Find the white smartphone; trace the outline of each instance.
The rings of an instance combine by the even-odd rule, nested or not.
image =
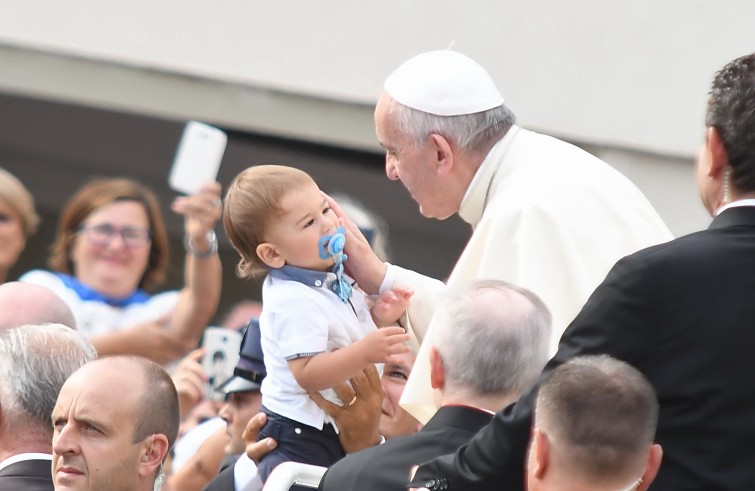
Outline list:
[[[227,136],[222,130],[196,121],[189,121],[185,127],[174,160],[169,177],[169,184],[172,189],[188,195],[197,193],[205,183],[216,181],[219,168],[227,143]]]
[[[243,335],[238,330],[216,327],[209,327],[205,329],[202,346],[204,350],[202,361],[202,368],[208,379],[206,390],[206,397],[211,400],[222,400],[224,396],[215,389],[233,375],[234,369],[239,360],[239,353]]]

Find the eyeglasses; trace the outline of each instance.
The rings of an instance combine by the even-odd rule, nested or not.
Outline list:
[[[90,243],[96,245],[105,246],[111,243],[116,234],[120,235],[124,243],[127,248],[139,248],[143,247],[149,243],[153,234],[150,229],[142,227],[127,227],[119,228],[107,223],[88,226],[80,226],[77,231],[85,234]]]

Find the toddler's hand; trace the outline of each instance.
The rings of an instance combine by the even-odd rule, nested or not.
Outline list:
[[[413,292],[413,290],[396,288],[387,291],[380,295],[372,309],[373,318],[378,326],[386,326],[395,324],[399,320],[406,310]]]
[[[367,363],[383,363],[390,360],[391,356],[403,353],[410,350],[404,343],[408,341],[410,337],[401,326],[390,326],[377,329],[366,336],[357,343],[362,343]]]

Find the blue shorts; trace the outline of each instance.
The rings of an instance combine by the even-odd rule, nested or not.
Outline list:
[[[268,421],[258,434],[258,441],[268,437],[275,439],[278,445],[271,453],[262,458],[257,467],[260,478],[264,482],[275,467],[282,462],[291,461],[327,467],[333,464],[345,456],[345,452],[341,446],[333,425],[325,424],[321,430],[285,417],[271,411],[263,406],[261,410],[268,416]]]

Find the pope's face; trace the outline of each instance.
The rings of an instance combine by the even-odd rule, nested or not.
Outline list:
[[[445,219],[458,211],[458,203],[450,202],[448,190],[443,188],[443,180],[437,174],[437,149],[431,137],[419,144],[409,135],[401,131],[396,123],[392,108],[394,103],[388,94],[383,93],[376,106],[375,119],[376,134],[381,146],[386,150],[386,176],[392,180],[400,180],[412,197],[418,203],[420,213],[427,218]]]

